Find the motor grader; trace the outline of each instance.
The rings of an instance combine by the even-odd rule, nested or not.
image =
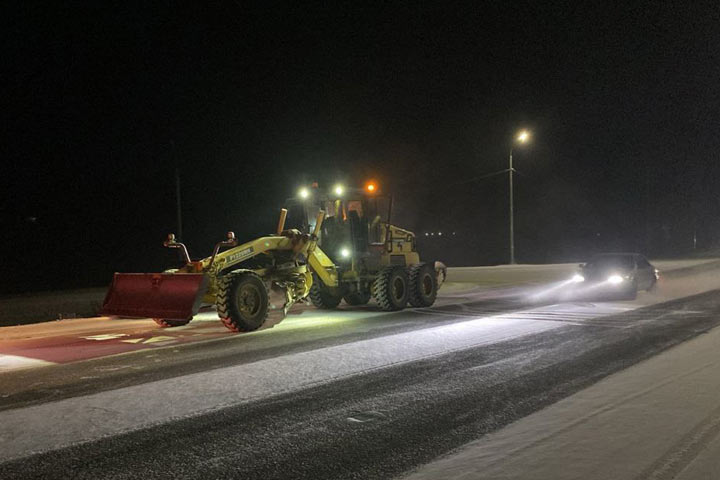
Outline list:
[[[328,217],[322,208],[316,208],[312,218],[305,217],[299,228],[285,228],[288,211],[282,208],[276,233],[239,245],[233,232],[228,232],[226,239],[216,244],[211,256],[197,261],[191,259],[186,247],[171,234],[163,245],[181,252],[184,265],[180,268],[158,273],[115,273],[101,311],[105,315],[128,317],[151,318],[161,327],[173,327],[188,324],[203,304],[214,304],[222,323],[232,331],[247,332],[279,323],[295,303],[309,299],[319,308],[334,308],[344,299],[350,305],[365,304],[373,296],[382,310],[391,311],[404,308],[408,302],[414,306],[430,306],[434,302],[439,284],[444,278],[444,266],[435,267],[420,262],[415,246],[414,234],[394,226],[375,213],[377,204],[366,199],[352,200],[331,199],[318,196],[312,201],[301,205],[304,214],[323,204],[334,209]],[[323,248],[330,248],[332,258],[318,245],[322,238]]]

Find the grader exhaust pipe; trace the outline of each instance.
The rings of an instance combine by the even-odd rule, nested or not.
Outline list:
[[[282,208],[280,214],[279,221],[277,226],[276,235],[281,235],[284,228],[288,212],[288,210],[284,208]]]

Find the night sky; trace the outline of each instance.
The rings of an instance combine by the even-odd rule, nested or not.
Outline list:
[[[634,250],[660,257],[690,252],[696,232],[698,249],[720,248],[720,92],[720,6],[715,2],[533,2],[483,2],[404,5],[329,2],[323,7],[277,2],[220,2],[191,8],[172,2],[91,2],[67,5],[21,3],[3,7],[2,110],[4,131],[1,218],[3,271],[0,293],[106,285],[113,271],[150,271],[166,267],[175,257],[160,246],[167,233],[176,230],[174,171],[180,170],[185,241],[194,257],[207,255],[229,229],[244,241],[273,230],[282,203],[306,182],[361,184],[371,176],[396,197],[395,222],[420,234],[422,255],[456,265],[507,263],[507,175],[473,179],[505,168],[514,133],[523,127],[533,131],[532,143],[516,150],[516,252],[519,262],[576,261],[602,250]],[[441,239],[423,233],[446,232]]]

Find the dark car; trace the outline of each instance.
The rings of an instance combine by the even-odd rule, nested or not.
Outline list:
[[[580,270],[571,280],[588,295],[608,295],[628,299],[636,298],[638,290],[653,290],[659,278],[659,272],[644,256],[636,253],[607,253],[594,256],[586,263],[580,265]]]

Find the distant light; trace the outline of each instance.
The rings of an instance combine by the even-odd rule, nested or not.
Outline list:
[[[346,258],[350,257],[350,250],[346,248],[342,248],[340,252],[341,257]]]
[[[530,134],[527,130],[523,130],[519,132],[517,136],[517,140],[521,143],[525,143],[529,140],[530,136]]]
[[[580,283],[585,281],[584,275],[576,274],[571,278],[572,282],[576,283]]]
[[[433,236],[434,236],[434,232],[431,232],[430,235]]]
[[[618,284],[623,282],[623,278],[619,275],[615,274],[608,277],[608,283],[613,284]]]
[[[425,232],[425,236],[428,236],[431,235],[427,232]]]
[[[308,198],[310,194],[310,192],[306,187],[305,189],[304,187],[299,190],[299,196],[304,199]]]
[[[344,190],[343,186],[341,185],[336,185],[334,189],[335,194],[339,196],[343,194]]]
[[[441,236],[442,236],[442,232],[438,232],[438,235]]]
[[[371,182],[366,185],[366,188],[368,192],[373,192],[376,190],[376,186],[375,184]]]

